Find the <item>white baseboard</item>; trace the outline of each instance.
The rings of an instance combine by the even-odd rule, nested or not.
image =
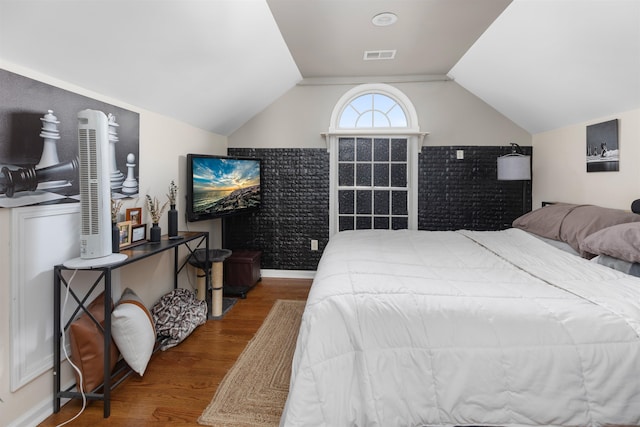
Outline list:
[[[18,418],[12,421],[7,427],[33,427],[38,425],[53,414],[53,393],[51,396],[43,400]],[[75,382],[75,379],[62,385],[63,390],[69,389]],[[71,400],[68,398],[63,398],[60,403],[62,407]],[[74,415],[73,413],[70,418]]]
[[[285,270],[265,269],[261,269],[261,276],[267,278],[280,278],[303,279],[313,279],[315,275],[316,271],[300,270]]]
[[[31,427],[36,426],[53,414],[53,408],[52,397],[49,397],[30,409],[30,410],[23,414],[18,418],[11,422],[7,427]]]

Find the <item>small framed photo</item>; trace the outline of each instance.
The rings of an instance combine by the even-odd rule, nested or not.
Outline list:
[[[146,240],[147,224],[140,224],[136,225],[132,225],[132,231],[131,242],[132,244],[142,242]]]
[[[126,209],[126,215],[125,220],[127,221],[131,221],[132,226],[133,225],[138,225],[142,224],[142,210],[141,206],[136,208],[130,208]]]
[[[131,245],[131,239],[132,225],[131,221],[118,222],[117,225],[119,232],[119,247],[122,248]]]

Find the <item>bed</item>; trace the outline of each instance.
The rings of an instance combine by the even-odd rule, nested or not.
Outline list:
[[[589,260],[606,253],[594,254],[586,243],[592,235],[625,224],[634,226],[640,243],[640,216],[620,211],[600,222],[592,220],[593,208],[574,204],[536,211],[513,223],[519,226],[503,231],[392,231],[370,230],[342,232],[333,237],[324,251],[308,298],[294,356],[289,393],[280,426],[457,426],[476,425],[567,426],[640,425],[640,279]],[[567,246],[567,251],[544,240],[552,240]]]

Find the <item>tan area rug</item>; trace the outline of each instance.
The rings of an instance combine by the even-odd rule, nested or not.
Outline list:
[[[243,351],[234,365],[221,382],[211,402],[198,420],[199,424],[221,427],[232,426],[278,426],[288,392],[292,360],[305,302],[301,301],[277,300],[258,331]]]

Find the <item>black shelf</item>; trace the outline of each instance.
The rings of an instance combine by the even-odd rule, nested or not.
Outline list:
[[[174,250],[174,288],[178,288],[178,275],[186,265],[190,255],[180,264],[178,258],[178,248],[184,245],[192,255],[202,245],[208,252],[209,248],[209,232],[178,232],[178,238],[162,237],[160,242],[155,243],[149,242],[121,250],[120,253],[128,255],[126,259],[112,264],[98,267],[84,268],[83,270],[97,272],[97,277],[88,291],[83,295],[78,295],[69,285],[61,272],[75,269],[60,265],[54,266],[54,366],[53,370],[54,382],[54,413],[59,412],[62,398],[73,398],[82,399],[82,394],[78,391],[71,391],[73,386],[65,390],[61,390],[60,368],[61,364],[61,338],[81,310],[88,314],[88,298],[97,287],[102,283],[104,287],[105,301],[104,326],[97,324],[98,328],[103,331],[105,352],[104,359],[104,384],[84,395],[89,400],[102,400],[104,404],[104,419],[110,416],[110,392],[133,372],[121,359],[112,374],[110,367],[111,321],[111,271],[172,249]],[[72,315],[66,320],[63,328],[61,316],[61,291],[63,286],[68,289],[70,296],[77,302],[78,306]],[[211,307],[211,278],[209,272],[209,268],[206,264],[199,267],[205,272],[206,280],[206,299],[208,314],[208,318],[212,318]]]

